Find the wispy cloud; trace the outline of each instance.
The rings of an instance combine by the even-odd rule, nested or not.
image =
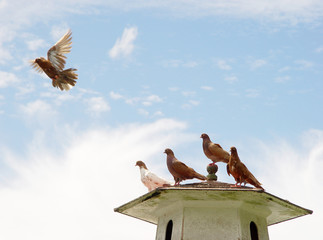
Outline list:
[[[46,101],[38,99],[38,100],[31,101],[25,104],[21,104],[19,109],[21,114],[25,120],[29,123],[33,125],[37,125],[37,128],[46,126],[47,127],[53,124],[55,121],[56,116],[58,116],[58,112],[57,111],[51,104]]]
[[[260,91],[257,89],[246,89],[246,96],[250,98],[256,98],[260,96]]]
[[[286,66],[281,68],[277,71],[279,72],[282,72],[289,71],[291,68],[288,66]]]
[[[214,61],[216,62],[217,67],[223,70],[231,70],[232,68],[228,63],[226,60],[221,59],[219,60]]]
[[[111,109],[107,101],[102,97],[92,97],[90,98],[85,100],[85,101],[87,105],[87,111],[91,113],[92,114],[98,115],[104,112],[108,112]]]
[[[194,91],[183,91],[181,92],[183,96],[187,97],[191,97],[196,95],[196,92]]]
[[[125,28],[124,30],[121,38],[118,38],[114,46],[110,49],[109,54],[110,58],[114,59],[122,57],[127,57],[131,55],[134,49],[134,43],[133,43],[137,37],[138,33],[138,31],[137,27],[134,27],[130,28]]]
[[[280,83],[284,83],[290,80],[290,76],[286,75],[287,76],[280,76],[275,78],[275,82]]]
[[[186,143],[190,138],[183,132],[187,124],[169,119],[163,119],[149,124],[135,124],[123,125],[118,128],[90,129],[86,131],[74,131],[68,134],[61,127],[56,133],[62,141],[58,143],[59,155],[51,153],[54,144],[48,138],[32,139],[25,150],[26,154],[20,155],[8,150],[4,146],[0,146],[1,152],[1,164],[11,171],[10,177],[2,174],[4,167],[0,169],[1,180],[0,187],[0,222],[2,229],[0,234],[1,238],[15,240],[26,238],[36,240],[47,239],[51,240],[58,239],[127,239],[131,238],[149,240],[155,235],[156,226],[113,212],[113,208],[117,207],[147,192],[140,180],[140,175],[138,170],[134,165],[139,158],[152,168],[161,164],[165,166],[166,157],[163,151],[171,142],[173,147]],[[171,181],[171,176],[165,168],[158,174]],[[122,231],[123,226],[127,226],[127,231]],[[138,229],[144,229],[144,235]]]
[[[117,100],[122,99],[124,100],[126,104],[133,105],[140,103],[145,106],[150,106],[154,104],[155,103],[159,103],[163,101],[163,99],[159,96],[155,94],[151,94],[147,96],[143,96],[129,97],[122,95],[116,92],[111,91],[109,94],[112,99]]]
[[[6,48],[2,46],[1,41],[0,44],[0,64],[4,64],[6,63],[13,58],[10,51]]]
[[[182,108],[185,109],[191,109],[191,108],[199,105],[200,103],[199,101],[193,100],[189,100],[188,102],[182,105]]]
[[[188,61],[177,59],[168,59],[170,60],[165,60],[161,63],[163,67],[170,68],[175,68],[182,67],[189,68],[193,68],[199,65],[197,61],[193,61],[189,60]]]
[[[201,86],[201,89],[208,91],[212,91],[213,89],[213,87],[209,86]]]
[[[177,87],[169,87],[168,89],[173,92],[175,92],[179,90],[179,88]]]
[[[321,46],[317,48],[316,47],[315,52],[319,53],[323,52],[323,46]]]
[[[46,46],[48,44],[42,39],[34,39],[32,40],[28,40],[26,43],[29,50],[34,51],[38,49]]]
[[[19,82],[19,81],[18,77],[14,74],[10,72],[8,72],[0,71],[0,88],[4,88],[9,86],[12,85],[13,85]]]
[[[121,94],[111,91],[109,94],[109,95],[112,99],[116,100],[124,98]]]
[[[258,59],[250,61],[249,62],[250,68],[253,70],[255,70],[261,67],[262,67],[267,64],[267,61],[263,59]]]
[[[147,96],[144,100],[143,98],[142,104],[145,106],[150,106],[154,103],[158,103],[162,102],[162,98],[161,98],[157,95],[149,95],[151,96]]]
[[[316,189],[320,189],[323,178],[321,171],[323,167],[323,131],[314,129],[305,132],[299,141],[291,143],[283,139],[277,139],[271,142],[259,141],[252,144],[254,147],[246,157],[250,162],[255,162],[254,167],[258,167],[259,176],[258,180],[262,182],[265,189],[269,192],[288,200],[301,206],[307,208],[314,210],[314,214],[310,216],[306,216],[299,219],[269,227],[269,234],[272,239],[287,239],[291,232],[297,232],[297,239],[302,239],[306,238],[315,239],[321,239],[323,236],[318,224],[323,221],[323,214],[321,206],[321,200],[323,197],[323,192]],[[293,177],[295,177],[297,184],[293,184]],[[250,148],[250,142],[247,147]],[[302,193],[300,196],[300,190]]]
[[[300,70],[304,70],[312,68],[314,65],[314,63],[310,61],[306,60],[296,60],[295,63],[298,67]]]
[[[226,76],[224,79],[225,81],[231,84],[232,84],[238,81],[238,78],[236,76],[232,75],[233,76]]]
[[[67,24],[65,23],[63,23],[59,25],[54,25],[51,30],[51,32],[50,32],[52,37],[54,41],[58,41],[68,30],[69,28]]]

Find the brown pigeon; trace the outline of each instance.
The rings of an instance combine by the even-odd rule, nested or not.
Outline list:
[[[231,147],[230,152],[231,150],[231,154],[229,162],[227,165],[227,172],[229,176],[230,174],[234,177],[236,182],[236,186],[239,186],[238,184],[240,183],[240,187],[243,182],[244,184],[247,182],[250,184],[255,186],[255,187],[263,189],[261,186],[261,184],[253,175],[248,169],[240,160],[238,155],[237,150],[235,147]]]
[[[148,191],[151,191],[157,188],[158,187],[163,187],[170,186],[170,182],[169,182],[164,179],[160,177],[159,177],[150,171],[149,171],[144,162],[140,161],[137,161],[135,166],[139,166],[140,170],[141,178],[142,183],[148,188]]]
[[[180,161],[174,156],[174,152],[170,149],[168,148],[163,152],[167,154],[167,165],[169,172],[173,175],[175,182],[175,186],[178,185],[183,180],[196,178],[202,180],[206,180],[208,179],[204,176],[198,173],[193,169],[189,167]]]
[[[204,133],[200,136],[203,140],[203,144],[202,142],[203,150],[204,152],[207,157],[208,158],[213,161],[213,165],[214,164],[217,162],[222,162],[227,163],[229,162],[230,154],[222,148],[219,144],[215,143],[212,142],[207,134]]]
[[[56,87],[63,91],[64,90],[68,91],[73,86],[75,86],[78,75],[74,72],[78,69],[70,68],[64,70],[66,56],[64,54],[70,53],[72,41],[70,40],[72,39],[71,34],[72,34],[69,29],[68,32],[53,46],[48,50],[47,55],[48,60],[42,57],[31,60],[31,64],[34,69],[40,73],[44,72],[48,77],[52,79],[52,83],[53,87]]]

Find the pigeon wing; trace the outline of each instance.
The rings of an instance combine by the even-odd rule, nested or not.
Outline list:
[[[68,32],[53,46],[49,49],[47,55],[48,59],[56,69],[61,70],[63,70],[64,67],[66,62],[65,61],[66,58],[65,54],[69,53],[71,50],[72,39],[71,34],[72,34],[71,30],[68,30]]]
[[[160,187],[164,185],[165,184],[170,184],[169,182],[153,173],[149,171],[146,175],[147,179],[148,180],[155,185],[157,186],[155,187]]]

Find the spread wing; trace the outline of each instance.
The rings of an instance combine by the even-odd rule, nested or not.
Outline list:
[[[49,49],[47,55],[48,59],[56,69],[63,70],[64,67],[66,62],[65,63],[66,56],[63,54],[66,54],[70,52],[71,50],[72,39],[71,34],[72,34],[71,30],[68,30],[68,32],[53,46]]]
[[[29,61],[31,65],[37,72],[42,73],[43,73],[43,69],[33,60],[31,60]]]

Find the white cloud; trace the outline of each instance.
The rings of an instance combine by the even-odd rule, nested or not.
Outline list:
[[[323,46],[321,46],[317,48],[316,47],[315,52],[319,53],[323,52]]]
[[[145,106],[150,106],[154,104],[155,103],[159,103],[163,101],[162,98],[157,95],[153,94],[149,95],[145,97],[127,97],[115,92],[111,91],[109,94],[112,99],[116,100],[120,99],[124,99],[125,103],[131,105],[135,105],[139,103],[140,103]]]
[[[168,89],[173,92],[175,92],[179,90],[179,88],[177,87],[169,87]]]
[[[138,112],[140,115],[147,116],[145,117],[149,116],[149,112],[147,110],[143,109],[138,109]]]
[[[213,87],[209,86],[201,86],[201,89],[208,91],[212,91],[213,89]]]
[[[173,68],[182,67],[189,68],[193,68],[199,65],[197,61],[186,61],[178,59],[169,59],[171,60],[166,60],[162,61],[162,66],[166,68],[170,67]]]
[[[286,66],[281,68],[277,71],[282,72],[289,71],[291,68],[288,66]]]
[[[222,60],[218,60],[217,59],[216,64],[218,67],[219,68],[223,70],[230,70],[233,68],[226,62],[228,61]]]
[[[53,109],[52,109],[51,105],[46,102],[42,100],[36,100],[31,102],[30,102],[25,105],[22,105],[21,108],[25,114],[32,117],[37,114],[48,114],[53,113]]]
[[[137,37],[138,33],[137,27],[133,27],[131,28],[125,28],[124,30],[121,38],[118,38],[114,46],[110,49],[109,54],[110,58],[115,59],[115,58],[124,57],[130,56],[134,49],[134,45],[133,43]]]
[[[250,68],[253,70],[257,69],[267,64],[267,61],[262,59],[255,59],[257,60],[250,61]]]
[[[250,98],[257,98],[260,94],[259,90],[257,89],[246,89],[246,96]]]
[[[272,142],[257,141],[244,147],[249,149],[248,153],[245,158],[250,162],[254,163],[254,169],[258,169],[258,174],[255,173],[259,181],[263,183],[263,187],[269,192],[284,199],[288,199],[291,202],[314,211],[313,215],[303,217],[269,227],[269,231],[270,239],[323,239],[323,234],[320,228],[320,223],[323,222],[323,208],[321,202],[323,198],[323,191],[320,191],[323,178],[321,171],[323,167],[323,131],[319,130],[308,130],[302,137],[300,142],[295,143],[290,143],[283,139],[279,139]]]
[[[158,103],[163,101],[162,100],[158,95],[151,95],[147,97],[142,101],[142,104],[145,106],[150,106],[154,103]]]
[[[161,111],[158,111],[154,112],[153,116],[156,117],[160,117],[164,116],[163,112]]]
[[[11,85],[15,84],[19,82],[19,80],[15,74],[8,72],[0,71],[0,88],[5,88]]]
[[[52,27],[51,31],[51,35],[53,39],[55,42],[59,40],[68,30],[69,28],[67,24],[65,23],[64,23],[60,25],[56,25]]]
[[[38,127],[36,129],[43,127],[45,128],[52,127],[52,125],[56,123],[56,117],[58,114],[56,110],[57,109],[54,109],[52,105],[45,101],[38,99],[39,100],[32,101],[20,106],[21,116],[30,124],[35,125]],[[34,131],[37,132],[37,130]]]
[[[196,92],[194,91],[183,91],[181,92],[183,96],[187,97],[191,97],[196,95]]]
[[[112,99],[116,100],[124,98],[121,94],[113,92],[112,90],[109,94],[109,95]]]
[[[184,67],[193,68],[197,66],[198,66],[198,62],[194,61],[187,61],[189,62],[184,62],[183,65]]]
[[[284,83],[290,80],[290,76],[286,75],[287,76],[280,76],[275,78],[275,82],[280,83]]]
[[[29,50],[34,51],[38,49],[46,46],[48,44],[42,39],[34,39],[32,40],[28,40],[26,43]]]
[[[314,66],[314,63],[310,61],[304,60],[297,60],[296,59],[295,64],[299,66],[299,69],[304,70],[311,68]]]
[[[195,106],[197,106],[201,103],[199,101],[193,100],[189,100],[188,103],[183,104],[182,107],[184,109],[190,109]]]
[[[9,50],[2,46],[1,41],[0,43],[0,64],[4,64],[8,62],[7,61],[12,59],[13,58]]]
[[[23,155],[12,153],[1,146],[2,154],[2,164],[13,173],[9,176],[3,174],[4,168],[0,169],[1,174],[0,193],[0,211],[1,239],[15,240],[22,239],[31,239],[35,240],[74,239],[86,240],[91,239],[141,239],[146,240],[151,239],[155,236],[156,226],[115,212],[112,209],[148,192],[140,180],[139,170],[134,165],[137,160],[142,160],[152,169],[157,169],[153,166],[164,166],[157,174],[169,180],[173,180],[166,167],[166,155],[162,153],[171,141],[173,148],[190,141],[183,131],[186,127],[185,123],[167,119],[163,119],[152,123],[124,125],[116,129],[107,128],[103,129],[92,129],[84,132],[75,130],[72,135],[64,134],[58,147],[59,153],[52,153],[53,145],[50,139],[45,137],[46,141],[33,139]],[[57,130],[64,133],[64,129]]]
[[[175,59],[170,59],[172,60],[167,60],[163,61],[162,65],[165,67],[171,67],[175,68],[181,66],[182,62],[181,60]]]
[[[226,81],[231,84],[232,84],[238,81],[238,78],[235,76],[227,76],[223,79]]]
[[[100,114],[104,112],[110,111],[111,108],[110,108],[109,104],[105,100],[103,97],[92,97],[86,100],[85,100],[87,104],[87,109],[90,113],[95,114],[95,115]]]
[[[125,98],[125,103],[130,105],[134,105],[138,103],[141,99],[138,97],[134,97],[130,98]]]

